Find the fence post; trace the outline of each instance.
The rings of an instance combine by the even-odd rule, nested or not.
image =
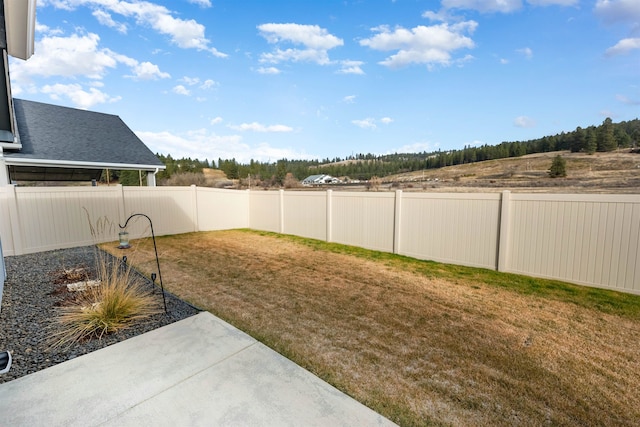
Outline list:
[[[401,241],[400,239],[401,225],[401,216],[402,194],[402,190],[395,190],[395,202],[394,221],[394,225],[393,234],[394,232],[393,241],[393,254],[399,254]]]
[[[327,192],[326,205],[326,241],[331,243],[332,239],[332,190],[328,188]]]
[[[510,238],[509,234],[510,224],[510,212],[511,208],[510,191],[504,190],[501,197],[501,207],[499,221],[498,253],[497,270],[502,272],[507,271],[509,259],[509,242]]]
[[[199,225],[198,199],[197,186],[192,184],[191,186],[192,204],[192,212],[193,232],[200,232]]]
[[[119,223],[124,223],[127,217],[126,213],[125,198],[124,188],[123,188],[122,184],[117,184],[115,192],[116,191],[117,191],[120,197],[119,198],[119,212],[120,216]]]
[[[284,208],[284,190],[280,188],[279,192],[279,196],[280,218],[280,223],[279,232],[280,234],[284,234],[285,227]]]
[[[246,191],[247,203],[246,202],[247,210],[247,223],[246,227],[248,228],[252,228],[251,208],[251,204],[252,198],[250,189],[248,189],[244,191]]]
[[[22,230],[22,226],[18,206],[16,187],[15,185],[8,185],[7,187],[11,189],[8,191],[9,219],[13,241],[13,251],[14,255],[23,255],[24,253]]]

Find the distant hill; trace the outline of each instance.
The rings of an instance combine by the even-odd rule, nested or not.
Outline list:
[[[491,190],[500,191],[506,189],[517,192],[617,193],[640,194],[640,153],[634,153],[629,148],[611,152],[590,154],[564,151],[531,154],[519,157],[485,161],[461,165],[449,166],[443,168],[390,175],[381,180],[389,188],[400,188],[433,191],[484,191]],[[547,174],[555,155],[561,155],[566,161],[567,178],[552,178]]]

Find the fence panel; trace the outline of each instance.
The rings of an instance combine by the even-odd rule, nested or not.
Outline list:
[[[249,227],[249,191],[244,191],[203,188],[197,188],[197,209],[198,227],[200,231],[220,230]]]
[[[268,191],[251,191],[250,196],[250,228],[263,231],[280,232],[281,225],[280,214],[281,216],[280,192]]]
[[[17,187],[15,191],[22,248],[22,253],[32,253],[56,249],[82,246],[117,239],[117,225],[120,209],[119,193],[116,188],[101,188],[95,187],[77,188],[46,187],[30,188]]]
[[[284,192],[284,196],[283,204],[284,210],[283,215],[284,233],[310,238],[322,240],[327,240],[327,193],[314,191],[300,192],[296,191],[294,192]]]
[[[125,217],[122,222],[130,215],[137,213],[145,214],[152,219],[155,235],[167,235],[191,232],[196,230],[195,188],[189,187],[166,187],[121,187],[124,195],[124,207]],[[131,238],[148,237],[150,233],[148,221],[142,217],[138,217],[131,220],[127,228]]]
[[[15,255],[11,217],[9,203],[14,199],[14,190],[12,186],[0,186],[0,239],[2,240],[3,244],[4,255],[8,256]]]
[[[447,194],[403,193],[401,203],[400,231],[399,239],[400,245],[398,253],[416,258],[456,264],[496,269],[497,261],[500,203],[500,194]]]
[[[333,242],[362,247],[375,250],[393,252],[394,248],[395,193],[361,193],[333,192],[330,212],[332,225],[331,232]]]
[[[560,195],[538,194],[512,194],[508,271],[518,273],[640,293],[640,195]]]
[[[144,213],[151,217],[157,235],[247,227],[259,230],[286,233],[411,256],[417,258],[496,269],[499,250],[501,270],[640,294],[640,195],[597,195],[503,194],[505,202],[501,207],[500,194],[462,194],[310,192],[283,192],[218,190],[192,187],[43,187],[31,188],[7,186],[0,188],[0,234],[5,256],[85,245],[117,239],[118,226],[132,213]],[[148,221],[132,221],[128,230],[133,238],[149,235]]]

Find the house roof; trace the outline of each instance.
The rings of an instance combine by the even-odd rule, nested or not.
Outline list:
[[[103,169],[134,170],[153,171],[166,168],[163,164],[118,116],[30,101],[14,99],[14,106],[18,137],[22,148],[18,151],[4,151],[3,155],[14,180],[27,180],[24,174],[38,173],[33,180],[48,179],[41,175],[49,170],[49,180],[67,180],[60,176],[56,177],[57,173],[67,176],[68,180],[87,179],[87,174],[93,176]]]
[[[317,175],[311,175],[304,179],[303,181],[310,182],[318,180],[328,176],[329,175],[323,174],[319,174]]]

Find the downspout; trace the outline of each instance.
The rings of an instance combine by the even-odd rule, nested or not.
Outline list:
[[[156,185],[156,175],[159,171],[159,168],[156,167],[154,172],[147,172],[147,186],[151,187],[155,187]]]

